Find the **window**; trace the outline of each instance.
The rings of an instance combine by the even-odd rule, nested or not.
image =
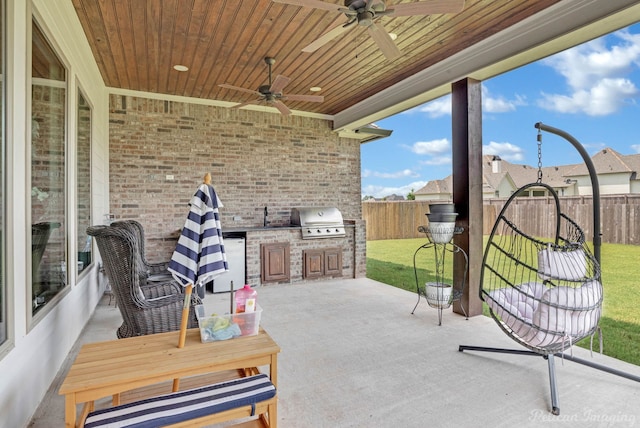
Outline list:
[[[92,260],[91,245],[91,237],[87,235],[86,230],[91,224],[91,113],[92,115],[91,107],[80,89],[78,95],[77,115],[76,180],[76,198],[77,234],[77,273],[79,274],[87,269]]]
[[[31,245],[32,249],[31,256],[32,271],[31,288],[32,314],[37,313],[67,285],[66,228],[66,145],[65,124],[67,71],[35,21],[33,21],[32,34],[31,162],[31,220],[32,224]]]

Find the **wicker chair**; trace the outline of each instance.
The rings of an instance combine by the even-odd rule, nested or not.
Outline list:
[[[122,227],[104,226],[87,227],[87,234],[93,236],[96,240],[103,264],[119,309],[123,318],[123,324],[117,329],[117,337],[121,338],[172,331],[176,331],[180,329],[184,296],[183,289],[175,280],[162,283],[146,283],[145,268],[140,266],[140,258],[137,238],[129,231]],[[189,311],[189,328],[198,327],[194,306],[202,303],[201,299],[196,295],[192,293]]]
[[[145,244],[145,235],[143,225],[135,220],[119,220],[111,223],[111,226],[123,228],[131,232],[138,241],[139,254],[140,256],[140,261],[150,276],[165,275],[170,277],[171,275],[167,270],[169,263],[169,261],[155,263],[151,263],[146,259]]]

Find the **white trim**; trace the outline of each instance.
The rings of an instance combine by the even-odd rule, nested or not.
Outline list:
[[[67,85],[67,82],[53,79],[37,78],[31,78],[32,84],[34,85],[53,88],[66,89]],[[68,68],[65,73],[69,74]]]
[[[437,98],[450,92],[452,83],[466,77],[483,80],[535,61],[637,22],[640,15],[640,5],[637,1],[625,0],[563,0],[539,13],[436,64],[346,109],[335,115],[334,130],[354,129],[401,112]]]
[[[48,303],[34,315],[32,301],[33,297],[33,279],[31,275],[31,269],[27,269],[27,297],[27,327],[29,332],[48,314],[69,291],[73,286],[69,272],[70,238],[70,225],[75,224],[70,217],[71,196],[69,190],[70,183],[69,176],[70,161],[74,158],[70,153],[70,147],[74,146],[75,136],[70,135],[74,127],[70,121],[75,119],[75,112],[70,113],[70,97],[74,96],[75,91],[70,83],[72,76],[72,69],[69,59],[55,37],[47,21],[36,8],[32,8],[29,38],[28,70],[30,70],[28,78],[31,83],[27,100],[28,110],[33,117],[33,96],[32,87],[42,82],[44,87],[64,89],[64,116],[62,125],[64,134],[63,148],[64,174],[63,186],[64,192],[62,203],[64,224],[64,257],[63,261],[66,265],[66,272],[65,285]],[[64,68],[64,81],[42,78],[32,78],[32,55],[34,22],[36,24],[57,58]],[[29,181],[29,187],[26,196],[29,224],[33,223],[33,208],[31,204],[30,190],[33,186],[32,173],[33,166],[31,162],[33,145],[33,136],[29,133],[27,166]],[[27,251],[28,267],[32,262],[32,251]],[[27,242],[32,243],[33,236],[29,227]]]
[[[107,87],[107,91],[111,94],[160,100],[165,101],[170,101],[228,108],[238,104],[238,103],[191,97],[173,95],[131,90],[112,87]],[[335,116],[309,112],[296,110],[291,110],[292,115],[333,121]],[[248,110],[280,114],[276,108],[272,107],[257,105],[247,105],[241,109]]]

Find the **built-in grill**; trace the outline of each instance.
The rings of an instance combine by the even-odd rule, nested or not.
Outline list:
[[[345,230],[343,218],[341,213],[336,207],[306,207],[302,208],[293,208],[291,212],[291,225],[301,226],[303,239],[313,239],[322,238],[341,237],[345,236]]]

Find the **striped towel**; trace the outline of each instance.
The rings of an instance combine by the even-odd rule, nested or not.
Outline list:
[[[191,284],[195,286],[202,286],[218,275],[228,271],[228,266],[224,246],[218,208],[223,206],[218,197],[213,187],[202,183],[190,201],[190,210],[184,226],[168,267],[174,278],[185,286]]]

